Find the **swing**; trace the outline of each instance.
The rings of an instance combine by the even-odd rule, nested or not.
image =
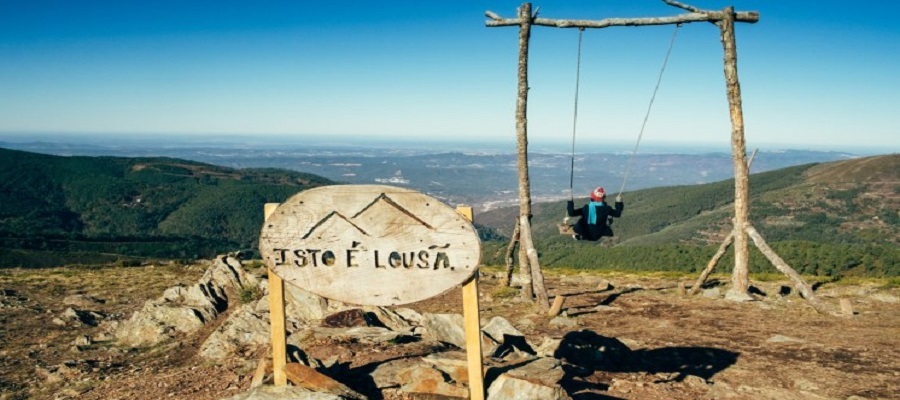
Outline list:
[[[641,126],[637,140],[629,159],[620,189],[618,193],[619,197],[623,193],[635,156],[637,152],[657,93],[671,52],[679,29],[682,24],[678,23],[675,27],[658,76],[657,81]],[[574,179],[575,144],[576,140],[578,109],[578,102],[580,82],[580,69],[582,49],[582,40],[584,28],[579,28],[574,103],[572,138],[570,173],[570,184],[569,191],[572,201],[574,201],[574,191],[573,193]],[[560,235],[575,236],[574,225],[569,223],[568,212],[561,223],[557,225]],[[607,223],[611,225],[612,218]]]

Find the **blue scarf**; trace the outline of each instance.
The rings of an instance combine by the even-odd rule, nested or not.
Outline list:
[[[595,208],[604,206],[606,204],[603,202],[597,202],[591,201],[588,208],[589,210],[588,216],[588,220],[589,224],[596,224],[597,222],[597,217]]]

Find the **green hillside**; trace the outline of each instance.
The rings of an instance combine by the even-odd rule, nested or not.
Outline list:
[[[136,258],[198,258],[238,249],[256,249],[262,218],[261,204],[282,201],[301,190],[333,182],[318,176],[277,169],[234,169],[175,159],[163,158],[63,157],[0,149],[0,267],[30,267],[77,263],[98,263]],[[751,222],[787,262],[802,273],[822,275],[900,275],[900,195],[900,154],[794,167],[751,175]],[[554,267],[697,271],[704,266],[730,229],[734,183],[730,180],[701,185],[654,188],[625,193],[626,214],[613,225],[617,238],[603,246],[558,235],[556,226],[564,218],[565,202],[534,204],[533,227],[543,266]],[[475,215],[484,244],[484,263],[503,264],[502,258],[518,209],[506,208]],[[760,254],[751,254],[752,271],[773,270]],[[733,262],[725,259],[721,264],[726,272]]]
[[[313,175],[274,169],[238,170],[182,160],[160,158],[63,157],[0,149],[0,267],[21,266],[42,266],[73,262],[101,262],[130,257],[187,258],[208,257],[222,251],[255,248],[262,221],[262,203],[282,201],[301,190],[330,183],[327,179]]]
[[[900,155],[888,155],[821,164],[811,164],[751,175],[751,221],[769,243],[792,266],[804,273],[824,275],[900,275],[900,195]],[[617,237],[605,246],[587,242],[576,242],[570,237],[558,235],[556,224],[563,222],[565,202],[535,204],[533,208],[534,237],[543,265],[588,268],[634,269],[695,271],[703,268],[730,229],[733,212],[733,179],[704,185],[655,188],[625,193],[625,214],[612,225]],[[487,212],[476,217],[479,223],[508,237],[519,209],[513,207]],[[487,263],[501,264],[506,242],[488,242],[484,258]],[[751,268],[755,271],[773,270],[761,254],[751,254]],[[576,199],[576,204],[583,205],[587,198]],[[728,260],[721,263],[727,271]]]

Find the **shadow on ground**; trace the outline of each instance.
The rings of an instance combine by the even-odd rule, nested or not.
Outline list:
[[[566,374],[561,384],[573,399],[616,399],[589,391],[606,391],[609,385],[584,379],[598,372],[642,373],[653,374],[661,373],[670,376],[662,382],[679,382],[691,375],[707,380],[735,363],[740,353],[711,347],[672,347],[632,350],[618,339],[603,336],[589,330],[567,332],[553,356],[566,362]]]

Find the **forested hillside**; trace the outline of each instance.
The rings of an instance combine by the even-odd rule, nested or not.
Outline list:
[[[19,266],[38,266],[77,262],[94,263],[132,257],[186,258],[207,257],[223,251],[255,248],[263,218],[261,205],[267,202],[280,202],[299,191],[332,182],[314,175],[274,169],[256,169],[240,170],[175,159],[157,158],[63,157],[0,149],[0,267]]]
[[[262,203],[282,201],[301,190],[333,182],[314,175],[274,169],[235,169],[176,159],[160,158],[62,157],[0,149],[0,267],[95,263],[144,258],[191,259],[239,249],[255,249],[262,220]],[[900,275],[900,154],[820,164],[811,164],[751,175],[751,220],[756,228],[790,265],[802,273],[834,276],[857,275]],[[534,203],[533,227],[542,265],[590,268],[699,271],[728,233],[732,214],[733,182],[729,180],[703,185],[662,187],[625,193],[626,213],[612,225],[617,237],[601,246],[590,242],[577,242],[556,232],[565,215],[565,202]],[[484,245],[484,264],[501,264],[518,208],[503,208],[475,216]],[[753,250],[750,267],[755,271],[773,270],[766,260]],[[726,271],[732,263],[727,258],[721,264]],[[575,201],[584,205],[585,197]]]
[[[803,273],[823,275],[900,275],[900,163],[900,155],[889,155],[822,164],[811,164],[751,175],[751,222],[787,262]],[[625,193],[626,213],[612,225],[617,237],[602,246],[588,242],[576,242],[571,237],[559,235],[556,225],[562,222],[565,215],[565,202],[535,204],[533,222],[536,242],[543,265],[583,268],[658,269],[695,271],[703,268],[730,229],[730,220],[733,214],[733,179],[704,185],[655,188]],[[485,213],[476,217],[476,221],[507,237],[514,225],[517,208],[506,208]],[[502,264],[506,242],[488,242],[485,262]],[[751,254],[751,268],[756,271],[773,270],[760,253]],[[584,204],[588,199],[578,198],[576,204]],[[729,260],[721,264],[728,268]]]

